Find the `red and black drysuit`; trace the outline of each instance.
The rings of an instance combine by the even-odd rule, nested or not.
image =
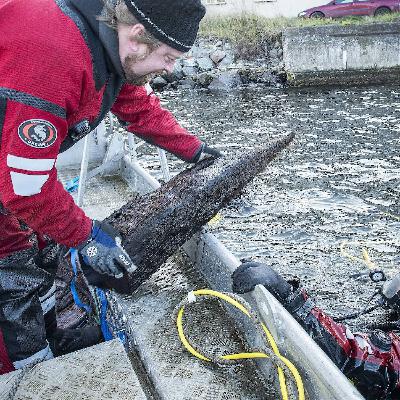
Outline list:
[[[369,334],[357,332],[353,334],[346,325],[336,322],[328,315],[315,306],[304,290],[300,289],[291,301],[287,302],[285,306],[313,339],[348,378],[354,383],[357,388],[367,400],[400,399],[400,336],[394,332],[384,332],[380,330],[376,330]]]
[[[33,361],[51,357],[51,351],[47,343],[44,317],[54,311],[54,265],[44,267],[42,252],[46,252],[45,237],[69,247],[74,247],[86,240],[91,232],[91,221],[76,204],[57,179],[55,164],[58,154],[69,148],[96,127],[110,110],[122,121],[126,122],[126,129],[145,140],[170,152],[187,161],[194,161],[201,151],[203,143],[181,127],[169,112],[161,108],[158,98],[153,94],[148,94],[145,88],[126,84],[119,56],[117,33],[95,18],[102,13],[102,0],[0,0],[0,191],[0,315],[0,341],[5,343],[8,354],[0,353],[0,372],[22,367]],[[34,232],[37,240],[31,240]]]

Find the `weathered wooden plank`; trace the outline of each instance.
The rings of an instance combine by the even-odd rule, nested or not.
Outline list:
[[[189,239],[221,209],[233,199],[239,196],[244,187],[272,161],[293,139],[294,135],[290,134],[263,147],[249,152],[234,159],[222,158],[214,161],[206,160],[181,173],[153,193],[145,196],[137,196],[131,199],[127,204],[107,218],[107,222],[111,224],[121,233],[124,247],[138,268],[134,273],[121,279],[110,279],[109,283],[120,292],[128,293],[133,291],[154,272],[181,246]]]

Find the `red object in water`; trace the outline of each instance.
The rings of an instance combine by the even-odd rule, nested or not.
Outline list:
[[[333,0],[327,4],[311,8],[300,12],[298,16],[308,18],[322,18],[326,17],[333,18],[348,16],[374,16],[394,12],[400,12],[400,4],[399,0]]]

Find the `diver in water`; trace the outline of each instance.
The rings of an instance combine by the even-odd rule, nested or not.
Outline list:
[[[244,262],[234,272],[232,276],[233,284],[233,291],[240,294],[252,291],[257,284],[262,285],[273,294],[300,324],[336,365],[355,385],[360,392],[368,400],[390,400],[400,399],[400,335],[394,331],[385,331],[376,329],[369,333],[352,332],[346,325],[337,322],[330,316],[317,307],[304,288],[300,286],[298,281],[287,281],[274,270],[265,264],[254,262]],[[400,274],[393,279],[385,282],[381,290],[383,303],[398,312],[400,305]]]

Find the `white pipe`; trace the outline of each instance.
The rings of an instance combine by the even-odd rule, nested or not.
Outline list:
[[[166,182],[170,180],[171,178],[166,156],[165,151],[159,148],[158,147],[158,152],[162,171],[164,179]]]
[[[87,172],[88,168],[89,154],[89,135],[85,136],[84,143],[83,155],[82,157],[80,173],[79,180],[78,192],[77,201],[77,205],[81,207],[83,203],[83,198],[85,190]]]

